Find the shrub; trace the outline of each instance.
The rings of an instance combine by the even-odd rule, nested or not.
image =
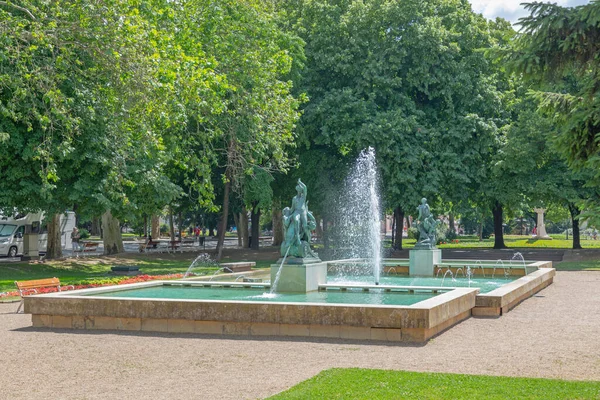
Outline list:
[[[87,239],[91,236],[89,231],[87,229],[83,228],[81,228],[80,230],[79,228],[80,239]]]
[[[407,235],[409,239],[413,239],[418,240],[419,238],[419,233],[417,228],[413,226],[411,226],[407,231]]]

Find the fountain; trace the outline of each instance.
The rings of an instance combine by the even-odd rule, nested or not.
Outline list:
[[[360,153],[350,174],[346,180],[338,203],[340,207],[337,212],[338,216],[336,223],[339,234],[337,245],[343,249],[340,255],[347,259],[359,259],[370,266],[375,284],[379,284],[381,272],[381,232],[380,219],[381,215],[378,191],[378,176],[374,149],[370,147]],[[359,266],[355,272],[360,274],[364,272]]]
[[[479,261],[472,268],[464,261],[442,262],[441,251],[435,247],[435,229],[438,224],[424,198],[418,208],[419,242],[411,252],[409,260],[380,259],[379,210],[374,150],[370,149],[360,153],[355,171],[348,181],[350,189],[345,193],[349,204],[340,215],[340,228],[348,234],[352,259],[323,261],[311,247],[311,232],[317,225],[308,207],[308,189],[299,178],[291,207],[283,209],[284,240],[280,249],[281,258],[270,267],[270,283],[263,283],[266,279],[245,279],[255,272],[244,272],[244,276],[230,277],[220,275],[176,281],[155,281],[112,287],[106,287],[24,297],[25,312],[31,313],[34,327],[90,329],[111,329],[219,334],[328,337],[349,339],[422,342],[472,315],[499,316],[526,298],[552,283],[554,272],[549,262],[527,263],[521,258],[526,274],[528,267],[536,270],[519,279],[498,281],[484,278],[496,265]],[[364,279],[354,274],[337,274],[328,281],[328,271],[337,272],[358,264],[365,264],[371,267]],[[191,276],[193,268],[209,261],[201,254],[194,261],[184,276]],[[390,271],[394,269],[395,274],[382,274],[382,264]],[[472,276],[479,267],[484,279]],[[444,286],[449,275],[453,286]]]

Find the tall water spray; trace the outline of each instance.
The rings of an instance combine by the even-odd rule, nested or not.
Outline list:
[[[341,242],[348,252],[347,257],[365,259],[371,265],[376,285],[380,282],[381,254],[380,219],[381,215],[378,191],[378,181],[375,154],[375,150],[371,147],[362,151],[357,159],[353,169],[346,182],[345,191],[341,196],[340,225],[343,229],[339,233]]]

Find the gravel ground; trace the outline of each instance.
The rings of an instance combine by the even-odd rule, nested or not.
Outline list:
[[[553,284],[499,319],[471,318],[439,335],[424,345],[409,345],[343,341],[267,338],[263,339],[186,335],[58,330],[32,329],[29,315],[14,315],[18,303],[0,305],[0,364],[4,370],[0,375],[0,397],[8,399],[44,398],[79,399],[245,399],[263,398],[282,391],[330,367],[355,367],[476,374],[556,378],[579,380],[600,380],[600,272],[558,272]]]

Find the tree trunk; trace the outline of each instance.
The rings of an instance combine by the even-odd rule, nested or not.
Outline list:
[[[148,220],[147,215],[144,215],[143,220],[143,224],[144,224],[142,233],[143,235],[143,237],[147,237],[148,231]]]
[[[251,224],[252,224],[251,228],[252,232],[251,233],[252,239],[251,248],[254,250],[259,250],[260,223],[260,218],[261,212],[260,208],[256,205],[254,205],[251,211]]]
[[[319,216],[315,216],[316,223],[316,227],[315,232],[316,230],[316,235],[319,241],[321,241],[323,236],[322,221],[321,217]]]
[[[159,239],[160,237],[160,217],[157,215],[153,215],[151,218],[151,235],[153,239]]]
[[[170,240],[173,241],[175,240],[174,224],[174,220],[173,211],[172,207],[169,207],[169,228]]]
[[[182,212],[179,212],[178,215],[178,229],[179,231],[178,236],[178,240],[180,241],[182,240],[183,226],[183,219]]]
[[[573,244],[572,249],[582,249],[580,238],[579,220],[578,217],[581,212],[577,206],[573,203],[569,203],[568,205],[571,216],[572,221],[572,225],[573,235],[572,233],[573,240]]]
[[[483,241],[483,217],[482,217],[479,223],[477,235],[480,242]]]
[[[94,236],[99,236],[101,235],[100,224],[99,218],[93,218],[92,221],[91,226],[91,230],[90,234]]]
[[[455,224],[454,216],[453,213],[449,213],[449,229],[452,233],[456,233]]]
[[[410,229],[411,227],[411,220],[410,216],[406,216],[405,218],[406,224],[407,229]]]
[[[241,212],[240,213],[240,222],[242,241],[242,247],[244,248],[248,248],[249,246],[249,240],[248,221],[247,209],[244,205]]]
[[[503,207],[501,203],[496,200],[492,209],[493,216],[494,222],[494,235],[495,233],[494,249],[502,249],[506,248],[504,243],[503,232]]]
[[[61,214],[54,214],[48,224],[47,227],[48,230],[47,237],[46,259],[54,259],[62,257],[61,235],[60,222],[60,218]]]
[[[217,250],[217,261],[221,261],[222,255],[228,218],[229,206],[229,197],[231,182],[228,178],[224,188],[224,194],[221,221],[218,228],[218,238],[216,250]]]
[[[281,201],[273,201],[272,212],[273,236],[273,241],[272,246],[280,246],[284,239],[283,228],[282,212],[281,207]]]
[[[394,212],[392,217],[391,236],[391,247],[394,248],[395,244],[395,234],[396,220],[396,216]]]
[[[398,250],[402,250],[402,246],[404,218],[404,210],[399,206],[394,209],[394,213],[396,221],[395,232],[395,238],[394,249]]]
[[[234,212],[233,213],[233,217],[236,228],[236,230],[238,241],[238,247],[242,248],[242,235],[240,227],[240,218],[238,213]]]
[[[102,215],[102,226],[103,234],[104,254],[109,255],[123,253],[124,251],[121,233],[119,220],[112,216],[111,211],[109,210]]]
[[[326,216],[323,216],[322,221],[323,226],[322,227],[323,237],[322,235],[323,241],[324,249],[329,249],[329,241],[328,224],[328,220]]]

